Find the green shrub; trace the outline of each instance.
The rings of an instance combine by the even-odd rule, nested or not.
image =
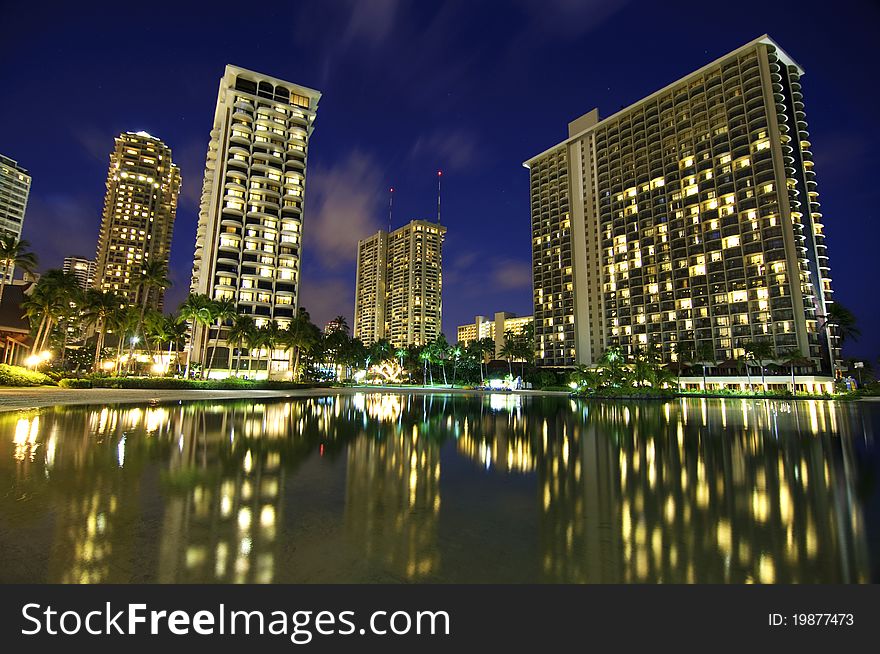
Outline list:
[[[58,384],[61,388],[84,389],[82,388],[88,389],[93,388],[92,381],[88,379],[70,378],[64,378],[59,380]]]
[[[662,399],[674,397],[675,393],[669,389],[659,389],[651,387],[625,387],[605,387],[592,391],[585,389],[572,393],[580,397],[602,399],[611,399],[615,398],[624,399]]]
[[[0,386],[23,387],[31,387],[45,385],[55,385],[55,383],[51,378],[44,374],[21,367],[4,364],[0,364]]]

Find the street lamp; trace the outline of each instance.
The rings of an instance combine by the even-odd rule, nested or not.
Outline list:
[[[51,359],[52,355],[51,351],[45,350],[37,354],[33,354],[26,358],[25,361],[26,366],[34,368],[36,370],[40,364],[47,361]]]

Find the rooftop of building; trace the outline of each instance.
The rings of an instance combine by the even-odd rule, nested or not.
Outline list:
[[[373,239],[382,234],[393,234],[417,224],[432,227],[439,228],[443,232],[447,231],[447,227],[439,223],[432,219],[414,219],[390,231],[383,228],[381,228],[365,238],[359,239],[358,244],[359,246],[364,243]]]
[[[769,35],[765,34],[729,52],[696,70],[678,79],[649,95],[636,101],[603,119],[598,119],[598,109],[594,108],[586,114],[573,120],[570,125],[577,123],[596,111],[595,122],[589,121],[586,127],[570,135],[564,140],[523,162],[524,167],[529,168],[532,163],[561,147],[577,140],[587,133],[614,120],[662,94],[668,92],[678,85],[704,73],[749,50],[762,43],[775,47],[775,53],[786,65],[793,66],[797,69],[799,74],[804,75],[804,71]]]
[[[251,76],[255,82],[263,81],[277,85],[281,85],[297,92],[297,94],[308,96],[313,98],[317,101],[323,95],[320,91],[279,78],[231,64],[227,64],[225,70],[225,76],[234,76],[243,75],[246,77]]]
[[[8,166],[23,174],[29,175],[28,171],[17,163],[17,161],[13,159],[2,154],[0,154],[0,164]]]

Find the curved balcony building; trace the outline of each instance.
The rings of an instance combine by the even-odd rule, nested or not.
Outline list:
[[[252,316],[259,327],[273,320],[281,330],[287,327],[298,304],[306,159],[320,92],[253,71],[229,65],[222,76],[208,152],[202,193],[190,292],[207,295],[214,299],[229,298],[236,302],[239,314]],[[288,355],[279,352],[270,357],[251,357],[244,351],[241,371],[251,377],[283,377],[288,367]],[[227,376],[233,359],[231,350],[223,339],[226,329],[221,329],[219,346],[213,357],[212,376]],[[216,327],[209,330],[196,326],[192,336],[199,344],[217,337]]]

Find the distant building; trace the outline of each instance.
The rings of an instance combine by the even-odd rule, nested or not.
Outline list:
[[[608,348],[619,347],[626,356],[651,344],[661,349],[665,362],[675,361],[674,344],[682,340],[724,362],[741,358],[749,341],[769,342],[776,355],[799,349],[827,376],[840,358],[839,338],[822,326],[833,298],[828,257],[800,81],[804,71],[766,34],[601,121],[595,109],[569,124],[567,139],[525,162],[530,178],[536,362],[549,367],[596,363]]]
[[[355,299],[354,336],[368,345],[383,338],[387,339],[396,347],[427,344],[441,334],[442,300],[442,246],[447,228],[431,221],[414,220],[390,233],[380,230],[374,235],[359,242]]]
[[[72,273],[76,278],[81,288],[85,290],[90,288],[94,285],[95,269],[96,265],[95,260],[88,259],[81,257],[68,257],[64,259],[63,268],[63,272],[68,273]]]
[[[505,342],[505,336],[509,333],[519,336],[528,326],[533,324],[533,316],[518,317],[515,313],[503,312],[496,312],[493,321],[484,316],[476,316],[474,323],[460,326],[457,329],[458,343],[464,345],[482,338],[492,338],[495,342],[495,358],[502,358],[501,352]]]
[[[369,345],[385,337],[385,313],[387,285],[387,261],[388,233],[380,229],[376,234],[360,241],[358,245],[357,270],[355,299],[354,336]]]
[[[343,325],[342,321],[334,319],[327,322],[324,327],[324,334],[328,334],[340,331]]]
[[[23,224],[31,183],[31,177],[25,169],[18,165],[16,161],[0,154],[0,233],[9,234],[17,238],[21,237]],[[8,282],[13,278],[14,266],[7,271],[0,271],[0,274],[6,274]]]
[[[97,250],[93,286],[100,290],[114,292],[132,304],[140,304],[140,292],[136,284],[145,260],[157,261],[168,265],[172,235],[181,183],[180,171],[173,162],[171,149],[159,139],[145,132],[126,132],[115,138],[115,147],[110,156],[110,165],[106,184],[107,188]],[[154,309],[162,309],[164,291],[152,287],[147,305]]]
[[[273,321],[283,330],[288,327],[298,307],[304,204],[308,147],[321,94],[314,89],[228,64],[219,83],[215,114],[209,142],[199,215],[190,292],[234,300],[239,315],[251,317],[259,328]],[[290,356],[277,349],[268,356],[252,357],[244,351],[244,369],[249,376],[281,376],[288,372]],[[227,376],[231,368],[233,349],[225,341],[225,328],[194,326],[192,338],[198,343],[220,337],[215,360],[216,376]],[[196,360],[202,348],[196,347]]]

